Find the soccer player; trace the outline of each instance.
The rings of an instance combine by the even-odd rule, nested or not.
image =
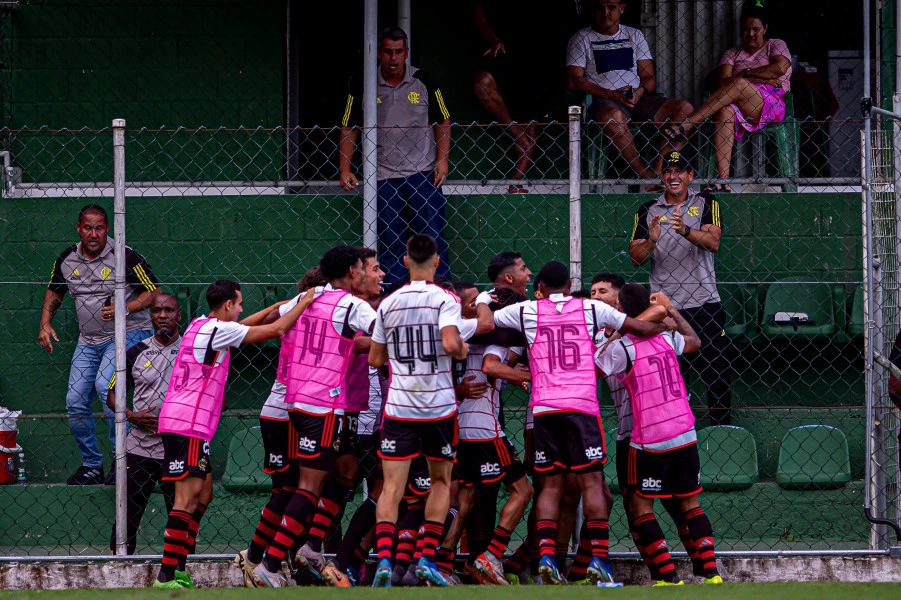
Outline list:
[[[292,346],[293,339],[283,343],[279,356],[276,379],[260,413],[260,427],[264,450],[264,472],[270,475],[272,482],[272,490],[269,500],[262,510],[260,519],[248,548],[239,552],[234,560],[242,572],[245,586],[256,587],[253,570],[262,560],[265,551],[276,532],[287,504],[293,496],[299,475],[297,460],[297,433],[291,424],[284,399],[286,386],[284,375],[287,371],[287,362],[292,358],[286,354]],[[307,272],[297,286],[299,295],[311,288],[327,283],[318,266]],[[272,311],[266,320],[279,317],[282,310],[288,311],[288,304],[283,304],[278,311]],[[292,336],[293,329],[287,332],[284,336]]]
[[[609,534],[609,510],[603,491],[603,466],[606,456],[596,390],[597,379],[593,359],[595,348],[592,341],[597,330],[605,326],[644,336],[657,334],[664,329],[663,324],[639,321],[625,315],[598,301],[571,298],[568,268],[563,263],[552,261],[543,266],[539,274],[539,291],[545,299],[520,303],[495,312],[495,325],[523,331],[527,339],[533,383],[530,404],[534,415],[533,448],[534,470],[544,478],[536,503],[537,535],[539,542],[539,571],[545,583],[566,584],[555,558],[557,527],[565,473],[576,472],[581,490],[589,540],[592,546],[593,558],[586,572],[592,581],[615,585],[607,558]]]
[[[448,583],[433,562],[449,507],[450,480],[457,442],[456,405],[451,372],[451,359],[465,360],[469,348],[460,336],[461,310],[455,295],[431,283],[440,261],[436,241],[429,235],[414,235],[409,239],[404,264],[409,268],[411,282],[384,300],[378,309],[369,360],[371,366],[380,367],[390,361],[392,375],[384,411],[379,455],[383,459],[384,487],[377,505],[376,541],[379,559],[373,586],[389,587],[392,574],[391,556],[398,514],[412,459],[421,453],[428,459],[431,487],[425,510],[423,554],[416,566],[416,576],[442,587]]]
[[[285,401],[288,405],[289,415],[298,436],[299,479],[296,490],[285,509],[280,525],[261,563],[253,569],[254,579],[261,587],[284,587],[286,582],[279,569],[305,531],[316,510],[325,480],[335,464],[341,443],[340,434],[346,425],[344,412],[347,405],[346,377],[357,333],[370,333],[375,320],[375,313],[366,301],[354,296],[352,292],[361,288],[365,274],[359,251],[354,247],[343,245],[329,249],[322,258],[319,266],[328,284],[305,293],[303,297],[315,297],[309,309],[294,325],[292,341],[283,339],[283,346],[288,343],[291,359],[287,364]]]
[[[673,498],[678,500],[697,552],[703,564],[704,584],[722,584],[716,565],[712,527],[699,502],[700,484],[700,468],[693,414],[688,404],[686,390],[676,357],[684,351],[696,351],[702,343],[695,332],[664,295],[657,293],[654,301],[667,308],[667,316],[675,321],[678,333],[673,335],[664,334],[642,339],[629,334],[599,350],[595,361],[599,369],[607,375],[618,374],[628,391],[633,413],[632,429],[628,452],[627,481],[632,520],[639,539],[659,578],[655,585],[682,585],[671,559],[663,532],[653,512],[654,498]],[[626,314],[636,316],[650,307],[651,298],[644,286],[627,283],[619,293],[619,303]]]
[[[163,481],[175,481],[175,501],[165,528],[162,564],[153,586],[167,588],[194,587],[184,567],[184,560],[193,546],[199,529],[199,522],[213,496],[209,443],[216,431],[221,413],[230,360],[230,348],[244,344],[262,342],[282,336],[296,321],[313,299],[299,303],[274,323],[261,325],[263,320],[279,303],[252,315],[239,323],[235,322],[244,308],[240,283],[226,279],[214,281],[207,289],[206,298],[210,311],[209,315],[194,319],[188,326],[183,337],[160,413],[158,430],[162,437],[165,468]]]
[[[174,296],[161,292],[152,297],[149,312],[154,335],[127,350],[125,371],[127,388],[134,390],[132,409],[126,409],[126,417],[131,426],[126,441],[127,537],[126,546],[128,555],[135,553],[137,531],[156,482],[160,487],[168,513],[172,510],[175,496],[175,487],[171,481],[163,481],[164,452],[162,440],[157,431],[159,410],[164,398],[181,340],[179,332],[180,306]],[[115,393],[116,373],[109,381],[106,405],[115,412]],[[114,553],[116,542],[116,526],[114,521],[110,548]]]

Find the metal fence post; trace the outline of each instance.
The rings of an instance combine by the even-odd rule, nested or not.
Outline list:
[[[570,106],[568,111],[569,119],[569,211],[570,233],[570,273],[573,289],[580,289],[582,285],[582,239],[581,216],[581,114],[582,110],[580,106]]]
[[[112,123],[113,129],[114,173],[114,209],[115,263],[115,303],[116,309],[114,315],[115,337],[115,410],[116,446],[115,450],[116,494],[116,555],[127,555],[126,478],[126,377],[125,373],[126,333],[125,291],[125,147],[125,131],[126,121],[122,119],[114,119]]]
[[[377,95],[377,38],[378,0],[366,0],[364,19],[364,80],[362,150],[363,172],[363,246],[376,249],[377,243],[377,185],[376,180],[377,158],[377,107],[376,103]]]

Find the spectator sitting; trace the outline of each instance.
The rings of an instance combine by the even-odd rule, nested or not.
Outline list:
[[[687,101],[651,95],[656,91],[656,81],[652,57],[645,37],[639,30],[619,24],[626,3],[607,0],[595,0],[593,26],[579,31],[570,39],[567,51],[567,86],[570,91],[591,94],[593,98],[591,119],[603,124],[605,133],[641,179],[657,179],[662,165],[662,152],[651,168],[642,161],[627,123],[651,121],[659,127],[669,121],[681,123],[694,109]],[[685,140],[673,141],[664,138],[662,151],[681,148]]]
[[[786,110],[784,96],[790,89],[791,57],[785,41],[765,38],[768,27],[768,19],[763,8],[749,5],[742,11],[741,24],[742,46],[727,50],[721,58],[718,75],[719,87],[702,105],[681,124],[664,128],[664,134],[672,140],[683,140],[691,129],[715,115],[714,145],[716,149],[715,159],[719,178],[729,178],[731,157],[735,139],[741,140],[746,132],[756,132],[771,123],[781,122],[785,117]],[[716,184],[706,189],[722,192],[732,192],[728,184]]]

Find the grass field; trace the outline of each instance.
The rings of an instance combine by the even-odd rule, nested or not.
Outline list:
[[[715,599],[736,599],[797,600],[802,598],[835,599],[858,598],[862,600],[897,600],[901,595],[901,584],[823,583],[755,583],[727,584],[721,587],[692,585],[676,588],[627,587],[615,590],[603,590],[587,587],[574,587],[564,588],[535,586],[509,587],[504,588],[464,586],[437,590],[428,588],[409,589],[399,588],[388,590],[361,589],[350,591],[321,588],[304,588],[302,592],[296,588],[285,590],[250,590],[241,588],[168,591],[145,589],[69,590],[61,591],[0,591],[0,599],[55,599],[78,600],[160,599],[165,597],[202,600],[255,600],[302,595],[305,600],[333,600],[340,598],[423,600],[438,598],[442,600],[522,600],[525,595],[531,600],[545,600],[565,598],[578,599],[604,597],[626,600],[667,598],[696,600]]]

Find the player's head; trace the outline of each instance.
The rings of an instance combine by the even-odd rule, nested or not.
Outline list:
[[[376,297],[380,295],[382,290],[381,284],[384,279],[385,274],[381,267],[375,250],[367,247],[357,247],[358,254],[362,262],[363,275],[359,289],[354,292],[359,296],[368,300]]]
[[[495,293],[496,301],[492,301],[489,305],[489,308],[493,311],[528,300],[526,296],[510,288],[497,289]]]
[[[644,285],[632,283],[624,285],[620,291],[618,297],[620,310],[630,317],[635,318],[650,307],[650,294]]]
[[[109,230],[109,225],[106,211],[100,206],[96,204],[90,204],[85,206],[80,210],[76,228],[80,238],[83,253],[90,258],[96,257],[105,247]]]
[[[422,234],[417,234],[410,237],[407,243],[406,254],[404,258],[404,264],[412,271],[416,270],[427,273],[432,273],[427,280],[434,280],[434,273],[439,263],[438,249],[437,244],[434,238],[428,235]]]
[[[242,310],[242,303],[243,301],[240,284],[236,281],[225,279],[221,279],[213,282],[208,288],[206,292],[206,298],[211,315],[223,321],[236,321]]]
[[[378,45],[377,56],[384,79],[385,78],[403,77],[405,65],[409,52],[407,44],[407,36],[403,29],[397,26],[391,26],[381,30],[378,36]]]
[[[527,267],[519,252],[501,252],[494,256],[489,263],[487,270],[488,278],[496,289],[507,287],[511,288],[522,294],[527,294],[527,285],[531,279],[532,273]]]
[[[571,292],[571,296],[575,298],[590,299],[591,295],[590,291],[580,288]]]
[[[297,289],[298,293],[302,293],[312,288],[325,285],[328,281],[324,276],[320,268],[317,266],[308,270],[300,281],[297,282]]]
[[[592,282],[590,295],[591,299],[598,300],[616,308],[619,292],[625,284],[625,280],[621,277],[615,274],[606,272],[597,274],[592,278]]]
[[[538,286],[539,290],[545,298],[549,297],[551,293],[568,293],[570,289],[571,284],[568,267],[560,261],[548,261],[540,270],[538,276],[540,282]]]
[[[461,305],[461,313],[464,318],[474,318],[476,314],[475,300],[478,295],[478,290],[473,283],[466,281],[458,281],[453,283],[453,290],[460,299]]]
[[[454,292],[454,285],[452,281],[448,277],[441,275],[435,275],[433,283],[438,286],[448,291]]]
[[[153,296],[149,309],[150,317],[155,335],[164,338],[173,338],[178,335],[179,327],[179,322],[181,319],[180,306],[178,300],[171,294],[164,292],[160,292]]]
[[[536,299],[540,300],[544,298],[544,297],[539,289],[541,283],[540,274],[539,274],[534,277],[532,282],[533,288],[533,293]]]
[[[359,288],[362,282],[363,274],[362,261],[356,248],[346,245],[340,245],[332,248],[325,253],[320,261],[319,267],[326,280],[334,286],[351,291]]]

